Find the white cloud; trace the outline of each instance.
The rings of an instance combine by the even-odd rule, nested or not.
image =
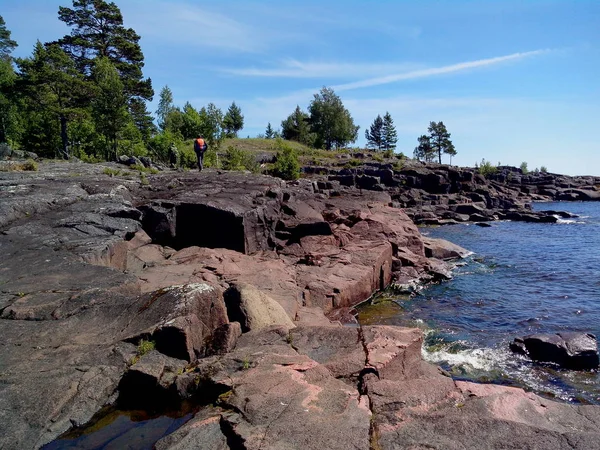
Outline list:
[[[141,35],[145,37],[159,38],[161,41],[196,47],[206,47],[245,52],[255,52],[264,49],[266,45],[266,35],[259,29],[238,21],[225,14],[208,10],[208,9],[190,4],[155,1],[149,1],[142,4],[135,3],[124,4],[121,8],[126,18],[126,25],[132,27]]]
[[[471,69],[495,65],[506,62],[518,60],[549,52],[549,50],[537,50],[533,51],[517,53],[503,56],[459,63],[451,65],[434,68],[424,69],[378,77],[368,79],[349,83],[342,84],[332,87],[337,91],[343,91],[386,84],[406,80],[422,78],[465,71]]]
[[[419,66],[409,63],[394,64],[384,63],[355,63],[333,62],[303,62],[293,59],[285,59],[278,67],[270,68],[224,68],[220,71],[236,75],[259,77],[300,78],[350,78],[360,76],[371,76],[377,74],[397,71],[416,70]]]

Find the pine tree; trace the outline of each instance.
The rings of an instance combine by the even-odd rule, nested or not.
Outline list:
[[[427,162],[433,161],[435,154],[435,150],[432,145],[429,135],[421,135],[418,139],[419,145],[415,148],[414,152],[414,156],[416,159],[423,160]]]
[[[268,139],[273,139],[275,134],[275,133],[270,123],[271,122],[269,122],[265,131],[265,138]]]
[[[59,119],[61,140],[62,142],[61,153],[64,158],[70,157],[67,123],[73,118],[84,113],[80,110],[89,102],[92,92],[92,87],[90,83],[86,82],[66,53],[57,44],[49,44],[45,46],[38,41],[34,49],[32,57],[18,60],[18,64],[22,78],[21,85],[24,92],[31,100],[30,105],[35,109],[41,109]]]
[[[450,139],[450,134],[447,130],[443,122],[435,122],[431,121],[428,129],[430,140],[433,150],[438,156],[438,161],[441,165],[441,156],[443,152],[452,156],[456,155],[456,151],[452,142]]]
[[[367,146],[381,151],[383,144],[383,128],[384,124],[383,120],[379,114],[374,120],[369,129],[365,131],[365,136],[367,140]]]
[[[359,126],[355,126],[352,118],[349,112],[344,106],[340,98],[331,88],[323,87],[314,97],[309,106],[311,130],[315,133],[316,137],[315,145],[320,148],[324,148],[328,150],[334,148],[339,148],[356,141],[358,134]]]
[[[382,144],[386,150],[393,150],[396,148],[397,140],[397,134],[396,129],[394,125],[393,120],[389,112],[386,112],[383,119]]]
[[[159,99],[158,108],[156,112],[156,115],[158,119],[158,124],[159,128],[163,131],[167,129],[167,120],[169,115],[175,108],[173,102],[173,95],[171,90],[166,84],[161,90],[159,95]]]
[[[145,143],[149,140],[151,136],[155,134],[157,130],[152,117],[147,109],[147,103],[141,99],[137,98],[130,99],[129,108],[130,112],[134,124],[139,131],[142,139]]]
[[[10,132],[14,129],[17,121],[16,115],[15,90],[16,75],[14,71],[10,54],[18,46],[15,41],[10,39],[11,33],[6,27],[4,19],[0,15],[0,143],[7,143]]]
[[[228,110],[223,119],[223,126],[226,137],[232,138],[237,137],[238,132],[243,128],[244,122],[244,117],[241,112],[241,109],[233,102],[228,109]]]
[[[92,75],[97,87],[97,91],[92,102],[92,110],[96,128],[105,138],[107,146],[106,159],[117,158],[118,141],[120,133],[131,119],[127,109],[127,98],[123,89],[123,84],[116,69],[107,58],[102,57],[97,60],[95,65],[92,70]]]
[[[17,46],[17,42],[11,39],[10,40],[11,33],[6,27],[5,21],[1,15],[0,17],[0,59],[10,60],[10,55]]]
[[[314,145],[315,137],[314,133],[311,132],[309,120],[309,115],[301,110],[301,108],[297,105],[294,111],[286,119],[281,122],[281,136],[283,139],[296,141],[308,146]]]
[[[108,3],[102,0],[73,0],[73,8],[59,7],[58,18],[72,28],[71,34],[63,37],[58,42],[66,53],[75,61],[80,71],[86,75],[90,75],[96,58],[105,57],[113,64],[120,76],[128,101],[135,96],[147,100],[152,100],[154,93],[150,79],[143,79],[142,69],[144,65],[144,57],[139,43],[140,37],[134,30],[123,26],[123,19],[120,9],[112,2]]]

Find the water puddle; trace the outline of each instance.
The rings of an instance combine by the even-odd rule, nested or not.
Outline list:
[[[71,429],[53,441],[41,448],[45,450],[71,449],[84,450],[115,450],[120,449],[151,450],[156,442],[165,436],[172,433],[191,419],[199,407],[190,403],[184,403],[177,410],[169,411],[161,411],[158,415],[139,410],[120,410],[113,408],[107,408],[97,413],[91,421],[84,427]]]

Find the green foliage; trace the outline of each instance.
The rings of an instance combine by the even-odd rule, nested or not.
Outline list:
[[[527,174],[528,172],[528,166],[527,162],[522,162],[520,165],[520,167],[522,174]]]
[[[362,161],[358,159],[354,158],[348,161],[346,165],[349,167],[357,167],[361,165],[362,163]]]
[[[138,344],[136,351],[136,356],[132,359],[132,364],[135,364],[141,357],[155,349],[156,345],[155,341],[150,341],[142,339]]]
[[[273,174],[276,176],[285,180],[294,180],[300,177],[300,165],[297,153],[291,146],[280,139],[277,139],[276,145],[278,150],[276,156],[276,161],[273,167]]]
[[[547,166],[541,166],[540,168],[540,172],[543,173],[547,173],[548,171],[546,167]]]
[[[298,105],[294,111],[294,112],[281,122],[281,137],[284,139],[298,142],[308,146],[313,146],[316,138],[316,135],[311,131],[309,119],[309,115],[301,110]]]
[[[38,171],[38,165],[33,159],[29,159],[21,163],[12,163],[0,166],[0,171]]]
[[[59,7],[58,18],[73,30],[57,42],[76,63],[80,72],[88,75],[96,64],[96,58],[107,58],[116,69],[124,88],[127,102],[131,99],[137,97],[147,100],[151,100],[154,94],[150,79],[143,79],[142,70],[144,63],[144,57],[139,43],[140,37],[134,30],[123,26],[123,17],[120,10],[115,3],[102,0],[73,0],[73,8]]]
[[[397,139],[397,134],[395,126],[392,118],[389,112],[386,112],[383,119],[382,142],[383,148],[390,150],[396,149]]]
[[[323,87],[319,93],[315,94],[309,106],[311,130],[315,133],[316,137],[315,146],[329,150],[333,148],[340,148],[356,141],[358,134],[359,127],[354,125],[354,122],[348,110],[344,107],[340,97],[336,95],[332,89]]]
[[[271,122],[269,122],[265,131],[265,133],[264,138],[268,139],[272,139],[275,137],[275,133],[270,123]]]
[[[376,153],[372,155],[373,160],[374,160],[378,162],[382,162],[384,161],[384,157],[380,153]]]
[[[96,60],[93,70],[92,75],[97,87],[95,95],[92,102],[92,115],[94,119],[97,131],[103,135],[105,140],[105,155],[106,159],[115,159],[118,155],[118,142],[120,134],[131,119],[127,110],[127,100],[124,90],[124,86],[115,67],[108,58],[103,57]]]
[[[0,143],[6,143],[11,137],[16,138],[18,135],[18,118],[17,103],[15,93],[15,86],[17,77],[14,72],[12,64],[9,59],[0,57]],[[0,55],[2,52],[1,43],[0,45]],[[0,37],[2,33],[0,26]],[[0,15],[0,21],[2,20]]]
[[[402,171],[405,165],[404,160],[400,160],[393,163],[393,169],[397,171]]]
[[[227,112],[223,118],[222,124],[224,132],[226,137],[232,138],[237,137],[238,132],[243,128],[244,122],[244,117],[241,112],[241,109],[233,102],[229,107]]]
[[[227,170],[248,170],[254,173],[259,172],[260,168],[253,154],[240,149],[235,146],[228,146],[223,161],[223,168]]]
[[[414,152],[414,156],[416,159],[423,160],[427,162],[433,161],[435,154],[435,150],[431,142],[431,138],[426,135],[421,135],[418,139],[419,145],[415,148]]]
[[[171,89],[165,85],[161,90],[159,95],[159,99],[158,108],[156,114],[158,121],[158,125],[160,129],[164,131],[168,129],[168,125],[167,123],[169,115],[175,108],[173,102],[173,95]]]
[[[11,39],[10,40],[11,32],[6,28],[6,24],[2,16],[0,16],[0,59],[5,60],[9,60],[11,52],[17,47],[17,42]]]
[[[111,177],[117,176],[121,174],[121,171],[118,169],[114,169],[107,167],[105,167],[102,172],[102,173]]]
[[[381,151],[383,144],[383,128],[384,124],[383,120],[379,114],[374,120],[369,129],[365,131],[365,137],[367,140],[367,147],[376,149]]]
[[[450,139],[451,134],[447,130],[443,122],[437,122],[431,121],[428,129],[431,145],[434,152],[438,154],[439,162],[441,165],[441,157],[442,153],[450,154],[451,157],[456,155],[456,151],[452,142]]]
[[[92,91],[92,87],[77,70],[76,66],[64,51],[56,44],[43,45],[38,41],[35,46],[32,58],[18,59],[18,65],[21,72],[21,89],[28,98],[28,110],[54,116],[60,123],[61,151],[63,157],[68,158],[69,154],[68,122],[78,116],[84,115],[82,108],[89,100]]]
[[[383,152],[383,157],[386,158],[392,158],[394,155],[394,153],[392,149],[388,149]]]
[[[143,172],[139,172],[140,183],[142,186],[146,186],[150,184],[148,179],[145,173]]]
[[[487,161],[483,158],[477,168],[478,173],[487,178],[494,174],[498,173],[498,169],[497,167],[492,165],[491,162]]]

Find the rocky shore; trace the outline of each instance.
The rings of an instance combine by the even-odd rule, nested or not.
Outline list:
[[[295,182],[238,172],[164,172],[147,176],[147,183],[132,175],[110,176],[115,164],[41,163],[38,172],[0,172],[0,384],[0,449],[39,448],[72,427],[82,426],[107,404],[138,408],[186,400],[205,405],[183,427],[155,442],[158,449],[212,448],[217,449],[349,448],[366,449],[419,448],[599,448],[600,407],[559,404],[515,388],[456,381],[421,359],[422,334],[419,330],[384,326],[361,326],[355,322],[353,307],[391,284],[401,291],[451,277],[451,260],[467,255],[467,251],[444,241],[423,238],[415,223],[481,222],[496,219],[553,221],[557,213],[531,213],[526,204],[532,200],[597,198],[599,179],[550,176],[510,177],[487,180],[469,170],[433,165],[396,168],[373,162],[357,168],[305,167],[308,177]]]

